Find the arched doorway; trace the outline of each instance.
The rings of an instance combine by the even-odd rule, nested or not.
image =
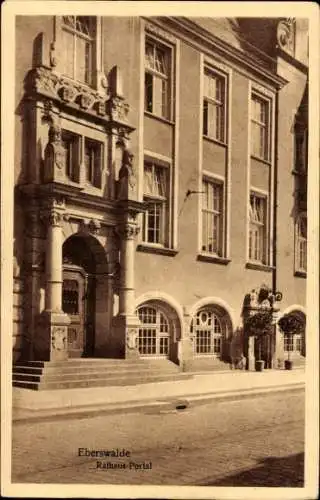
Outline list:
[[[97,268],[99,265],[99,260],[105,259],[103,248],[100,245],[93,237],[77,234],[68,238],[63,245],[63,274],[62,297],[62,308],[65,313],[69,315],[71,322],[68,328],[68,351],[69,357],[89,357],[94,356],[95,347],[96,313],[96,292]]]
[[[178,359],[177,343],[181,334],[180,322],[177,313],[167,304],[159,300],[150,300],[142,304],[137,308],[137,312],[140,322],[138,340],[138,349],[141,357],[152,358],[165,358],[177,363]]]

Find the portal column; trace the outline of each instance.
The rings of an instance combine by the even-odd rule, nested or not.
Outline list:
[[[41,313],[35,347],[37,359],[46,360],[64,360],[68,358],[68,326],[70,323],[70,318],[62,310],[62,223],[64,208],[63,203],[54,199],[51,205],[44,215],[47,226],[46,251],[46,278],[45,301],[45,310]]]
[[[135,297],[134,276],[135,254],[135,238],[139,231],[139,228],[135,220],[128,220],[116,227],[116,231],[120,239],[120,277],[119,300],[119,313],[113,320],[113,327],[115,330],[115,338],[117,339],[118,349],[123,354],[125,358],[139,357],[137,342],[139,321],[135,313]]]

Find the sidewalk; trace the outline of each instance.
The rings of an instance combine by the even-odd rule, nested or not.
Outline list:
[[[50,391],[33,391],[25,389],[13,388],[13,406],[12,413],[14,422],[39,421],[61,418],[81,418],[110,413],[142,411],[171,411],[206,403],[214,400],[243,398],[277,391],[300,390],[304,388],[305,380],[305,369],[297,369],[292,371],[280,370],[266,370],[262,373],[236,370],[227,372],[196,373],[194,378],[170,382],[162,382],[120,387],[104,387],[56,390]]]

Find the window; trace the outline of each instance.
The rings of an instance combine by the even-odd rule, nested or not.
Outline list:
[[[84,159],[85,168],[86,174],[86,181],[96,187],[101,187],[101,176],[102,154],[102,144],[96,141],[89,139],[85,138]]]
[[[93,62],[93,56],[96,27],[96,18],[87,16],[62,16],[62,44],[63,50],[61,50],[62,64],[62,73],[74,79],[90,85],[92,84]]]
[[[148,243],[152,243],[159,244],[164,246],[168,244],[169,211],[168,208],[168,186],[169,168],[153,163],[146,162],[144,168],[144,199],[148,204],[148,208],[144,215],[143,226],[143,240]]]
[[[62,145],[65,151],[65,173],[67,177],[74,182],[79,182],[79,171],[81,159],[81,137],[68,131],[62,131]]]
[[[265,264],[266,262],[266,198],[250,193],[249,220],[249,260]]]
[[[296,126],[295,137],[295,171],[301,174],[306,173],[308,165],[308,132],[306,128],[302,129],[303,128],[297,129]]]
[[[307,271],[307,217],[301,214],[296,223],[296,271],[305,272]]]
[[[148,306],[143,306],[138,309],[138,314],[141,325],[139,328],[138,347],[139,351],[142,356],[150,356],[167,357],[169,354],[169,322],[165,314],[157,308]]]
[[[205,179],[203,182],[202,215],[202,251],[214,254],[214,255],[223,256],[223,228],[224,224],[223,215],[223,184],[215,181],[210,181]]]
[[[251,154],[256,157],[268,161],[270,154],[269,121],[269,102],[254,94],[251,99]]]
[[[225,143],[225,79],[223,76],[210,72],[206,69],[204,76],[204,89],[203,112],[203,134],[206,136]]]
[[[300,354],[302,350],[302,336],[301,334],[291,335],[286,334],[283,336],[284,344],[284,351],[287,352],[293,352],[298,353]]]
[[[147,37],[145,47],[145,110],[156,115],[167,119],[171,119],[171,50],[170,48],[148,38]]]
[[[196,355],[210,355],[216,357],[221,357],[222,351],[223,326],[220,319],[211,309],[204,309],[199,311],[194,319],[193,319],[191,327],[191,332],[195,334],[194,350]]]
[[[80,182],[80,173],[81,165],[84,165],[85,173],[85,182],[97,188],[101,188],[101,173],[103,161],[103,144],[97,141],[63,130],[62,133],[62,145],[65,151],[65,174],[72,182]]]

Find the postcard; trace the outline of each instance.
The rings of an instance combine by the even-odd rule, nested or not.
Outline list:
[[[9,1],[3,5],[2,44],[1,294],[2,444],[1,453],[2,495],[20,498],[136,498],[301,499],[318,498],[319,449],[319,112],[319,11],[316,4],[300,2],[73,2]]]

